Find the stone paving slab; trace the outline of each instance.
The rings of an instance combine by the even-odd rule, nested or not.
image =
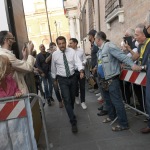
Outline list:
[[[80,105],[75,105],[75,113],[77,117],[78,124],[78,128],[79,132],[76,134],[71,133],[71,126],[69,122],[68,117],[66,113],[65,108],[59,108],[57,100],[51,107],[45,105],[45,111],[47,123],[49,142],[53,144],[52,150],[150,150],[150,134],[144,135],[139,132],[140,128],[147,126],[143,121],[145,117],[141,115],[139,116],[135,116],[135,112],[129,109],[127,112],[130,128],[129,130],[120,132],[115,132],[111,131],[111,127],[110,124],[105,124],[101,121],[106,117],[101,117],[97,116],[98,111],[97,108],[101,105],[96,101],[97,97],[92,93],[87,92],[86,99],[87,104],[88,108],[87,110],[83,110]],[[39,150],[45,150],[45,141],[44,136],[42,130],[41,136],[39,142]]]

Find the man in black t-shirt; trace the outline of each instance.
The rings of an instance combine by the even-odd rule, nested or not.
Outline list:
[[[91,30],[90,30],[88,34],[90,43],[91,43],[91,70],[94,77],[97,77],[96,67],[97,65],[97,53],[99,49],[94,43],[95,37],[95,33],[96,35],[97,31],[93,29]],[[98,89],[98,85],[97,82],[94,86],[94,90],[92,89],[93,90],[89,90],[93,92],[94,91],[97,89]],[[96,79],[95,80],[96,82]]]
[[[47,98],[48,104],[49,105],[51,105],[51,101],[55,101],[54,100],[52,97],[52,88],[53,88],[52,84],[51,71],[50,73],[51,63],[50,65],[51,61],[47,62],[46,63],[46,58],[50,56],[48,55],[52,55],[51,54],[45,51],[45,47],[42,43],[39,47],[39,48],[41,52],[37,55],[36,60],[36,65],[38,69],[42,71],[41,75],[44,86],[45,96],[46,100]]]

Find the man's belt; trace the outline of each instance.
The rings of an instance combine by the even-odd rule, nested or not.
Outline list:
[[[58,78],[70,79],[70,78],[74,77],[75,74],[72,75],[68,77],[64,77],[64,76],[57,75]]]

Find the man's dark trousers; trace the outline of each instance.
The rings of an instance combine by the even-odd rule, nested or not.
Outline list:
[[[76,125],[77,121],[76,122],[76,117],[73,110],[74,110],[75,95],[76,85],[76,76],[74,75],[70,77],[62,77],[58,75],[57,77],[60,87],[62,96],[66,110],[70,120],[70,122],[72,125]]]
[[[81,79],[80,78],[80,72],[79,71],[75,71],[76,79],[77,77],[76,88],[76,92],[75,96],[78,97],[79,95],[79,87],[80,89],[80,95],[81,103],[84,102],[85,102],[85,77]]]

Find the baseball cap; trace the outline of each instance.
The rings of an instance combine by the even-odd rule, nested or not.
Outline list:
[[[97,31],[93,29],[89,31],[88,35],[92,35],[94,37],[97,32]]]

